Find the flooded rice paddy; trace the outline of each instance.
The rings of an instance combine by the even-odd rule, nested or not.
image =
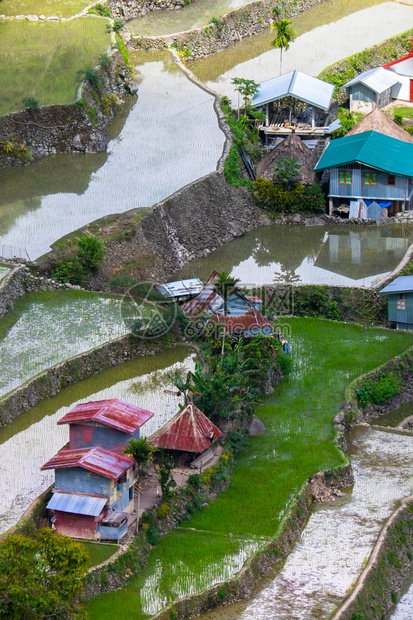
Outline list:
[[[413,438],[373,430],[366,427],[358,427],[351,433],[349,454],[355,477],[355,484],[351,491],[333,503],[316,505],[310,518],[298,542],[279,573],[271,579],[266,579],[262,590],[249,602],[214,611],[202,617],[209,620],[232,620],[236,619],[319,620],[329,617],[353,586],[369,556],[383,524],[394,509],[398,500],[410,494],[413,488]]]
[[[129,331],[123,321],[121,314],[122,299],[72,291],[58,291],[51,293],[28,294],[18,301],[13,312],[0,319],[0,355],[1,363],[0,386],[0,397],[37,375],[47,368],[125,334]]]
[[[10,268],[2,265],[0,263],[0,282],[10,270]]]
[[[141,407],[154,413],[154,417],[142,428],[142,436],[150,435],[159,428],[178,411],[181,401],[178,397],[164,393],[164,389],[173,388],[168,374],[180,369],[187,371],[193,368],[193,355],[188,347],[177,347],[150,357],[137,359],[126,363],[119,367],[106,370],[98,375],[64,390],[55,398],[45,401],[25,412],[0,432],[0,533],[11,527],[21,516],[35,498],[54,482],[54,471],[40,471],[40,467],[68,442],[69,430],[67,425],[57,426],[56,422],[78,403],[104,399],[117,398]],[[16,468],[16,463],[21,463],[21,467]],[[9,483],[12,478],[13,484]]]
[[[282,74],[296,69],[315,76],[331,64],[383,41],[406,30],[413,21],[413,7],[391,2],[386,2],[346,16],[334,22],[319,26],[299,36],[283,55],[282,64]],[[231,48],[218,53],[208,58],[191,63],[190,67],[194,74],[210,88],[219,94],[229,96],[235,103],[236,97],[231,81],[235,77],[253,79],[258,83],[278,75],[280,71],[280,52],[270,47],[270,42],[274,36],[274,32],[269,31],[237,43]],[[300,18],[305,22],[307,13]],[[243,51],[244,45],[248,51]],[[262,50],[266,44],[266,51]]]
[[[242,284],[251,286],[278,283],[324,284],[358,287],[368,287],[381,277],[394,269],[403,257],[409,245],[413,240],[413,229],[399,226],[350,226],[334,225],[309,227],[274,225],[257,229],[219,248],[207,257],[191,262],[179,272],[179,277],[188,277],[194,275],[205,279],[215,269],[225,270],[240,280]]]
[[[209,24],[212,18],[219,18],[223,15],[231,11],[248,3],[248,0],[199,0],[190,4],[179,10],[158,10],[149,12],[145,16],[134,19],[130,21],[126,24],[126,28],[133,34],[145,37],[150,36],[162,36],[193,29]]]
[[[54,241],[80,227],[105,215],[127,211],[133,208],[151,206],[191,182],[215,170],[222,152],[225,136],[219,128],[213,105],[213,97],[188,80],[173,62],[169,53],[159,54],[140,52],[133,55],[131,62],[137,66],[137,79],[140,85],[138,100],[131,110],[118,137],[109,143],[108,153],[88,156],[74,154],[56,158],[50,157],[31,165],[31,193],[18,200],[12,196],[19,196],[27,172],[26,167],[0,169],[0,188],[5,184],[8,189],[9,202],[0,207],[0,248],[5,245],[12,254],[14,248],[23,249],[32,260],[47,252]],[[87,159],[90,176],[81,171],[68,178],[64,170],[66,158],[73,159],[78,157],[80,168]],[[67,181],[60,190],[58,180],[62,172]],[[36,181],[36,166],[42,169],[42,180]],[[51,192],[44,181],[45,173],[50,180]]]

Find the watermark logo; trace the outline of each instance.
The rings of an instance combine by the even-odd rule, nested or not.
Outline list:
[[[167,334],[172,328],[175,323],[178,311],[178,307],[175,301],[164,297],[159,293],[152,282],[140,282],[129,288],[123,297],[121,307],[121,316],[126,326],[134,337],[145,339],[157,339]]]

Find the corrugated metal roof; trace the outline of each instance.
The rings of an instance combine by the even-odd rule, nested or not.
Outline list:
[[[197,297],[184,303],[182,307],[187,314],[192,317],[196,317],[200,316],[206,312],[217,311],[223,304],[225,300],[215,292],[215,287],[213,283],[213,280],[218,277],[218,273],[215,269],[210,275]]]
[[[174,282],[164,283],[156,287],[159,292],[164,296],[173,298],[182,297],[188,295],[198,295],[203,287],[203,283],[197,277],[192,279],[181,280]]]
[[[222,324],[225,323],[226,329],[229,333],[240,333],[246,331],[252,331],[266,327],[270,327],[273,331],[273,324],[258,310],[254,308],[251,308],[243,314],[236,316],[228,315],[226,316],[222,313],[214,313],[213,317],[215,321]]]
[[[413,177],[413,144],[402,141],[374,131],[368,131],[362,133],[344,137],[331,141],[316,166],[314,170],[322,170],[345,166],[349,164],[358,163],[395,175],[409,177]]]
[[[110,399],[79,404],[56,423],[63,424],[79,423],[89,421],[94,421],[126,433],[131,434],[135,433],[146,421],[153,417],[153,413],[117,399]]]
[[[330,106],[335,86],[319,79],[296,70],[290,72],[263,82],[259,85],[259,90],[252,100],[251,106],[260,106],[265,104],[288,96],[292,96],[311,105],[321,109],[328,110]]]
[[[51,469],[63,469],[67,468],[80,467],[109,479],[116,479],[129,469],[133,462],[133,458],[125,455],[121,455],[107,450],[99,446],[91,448],[69,449],[62,449],[46,463],[41,468],[42,470]]]
[[[389,284],[381,290],[379,292],[380,294],[399,293],[413,292],[413,276],[399,276]]]
[[[107,497],[101,497],[84,495],[80,495],[72,493],[64,493],[56,491],[45,508],[82,515],[98,516],[101,512],[109,498]]]
[[[394,72],[387,70],[382,67],[378,67],[366,71],[357,76],[341,87],[343,89],[359,83],[363,84],[372,90],[376,93],[381,94],[399,82],[399,79]]]
[[[177,450],[187,452],[201,453],[210,446],[212,442],[216,440],[223,435],[219,428],[212,423],[191,401],[184,410],[175,416],[163,427],[150,438],[151,443],[159,448]]]

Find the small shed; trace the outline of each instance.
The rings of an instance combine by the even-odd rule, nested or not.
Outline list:
[[[378,293],[382,295],[388,295],[388,321],[396,324],[397,329],[413,330],[413,276],[399,276]]]
[[[376,67],[360,74],[345,84],[342,88],[346,90],[350,103],[350,110],[364,113],[369,112],[376,107],[382,108],[390,104],[392,100],[392,89],[400,82],[397,74],[382,67]]]
[[[160,284],[157,289],[163,296],[180,301],[188,299],[197,295],[202,291],[203,284],[199,278],[193,278]]]
[[[375,131],[380,133],[409,143],[413,143],[413,137],[399,125],[392,120],[387,114],[376,106],[374,110],[368,114],[361,120],[355,124],[351,130],[346,135],[346,137],[353,135],[360,134],[369,131]]]
[[[404,101],[413,102],[413,38],[412,41],[412,47],[408,54],[400,58],[385,65],[383,68],[389,70],[394,73],[398,80],[398,84],[393,87],[392,97],[400,101]]]

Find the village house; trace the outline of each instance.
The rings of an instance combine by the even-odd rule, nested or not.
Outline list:
[[[115,399],[80,404],[59,420],[57,424],[69,424],[70,442],[47,462],[42,466],[42,470],[55,469],[55,484],[52,497],[46,507],[54,512],[54,526],[57,531],[73,537],[92,539],[112,539],[119,540],[127,532],[129,515],[134,512],[134,487],[136,480],[134,459],[123,454],[123,448],[130,439],[139,439],[141,426],[152,417],[153,413]]]
[[[331,141],[315,167],[316,171],[329,171],[329,214],[337,207],[348,206],[349,218],[371,219],[379,220],[388,215],[394,215],[400,211],[410,209],[413,193],[412,167],[413,155],[413,144],[371,129]]]
[[[388,321],[396,325],[397,329],[413,330],[413,276],[399,276],[379,292],[379,295],[388,295]]]

